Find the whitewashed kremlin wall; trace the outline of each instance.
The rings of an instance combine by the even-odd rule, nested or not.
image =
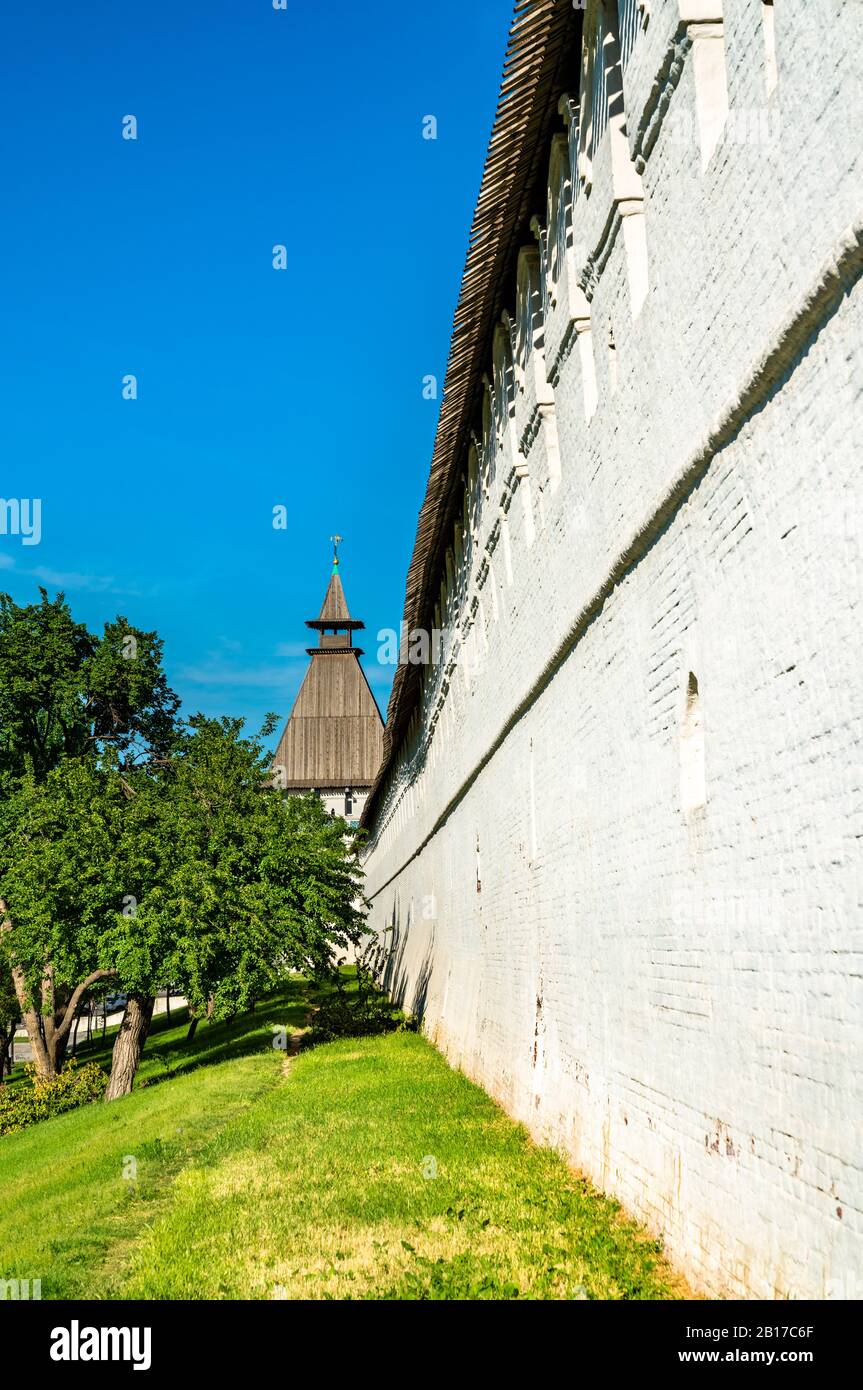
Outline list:
[[[449,1058],[664,1237],[669,1254],[709,1293],[767,1297],[863,1295],[861,1104],[861,507],[863,258],[863,5],[856,0],[776,0],[777,81],[770,77],[761,0],[653,0],[624,72],[626,136],[607,128],[574,204],[570,244],[559,257],[550,227],[544,306],[536,257],[526,254],[513,293],[516,391],[507,391],[510,333],[498,331],[493,386],[439,619],[456,636],[424,684],[421,710],[383,788],[366,866],[373,924],[394,947],[386,978]],[[571,150],[562,134],[552,156],[552,186],[562,186],[565,225]],[[705,112],[723,91],[724,70],[731,115],[717,144]]]

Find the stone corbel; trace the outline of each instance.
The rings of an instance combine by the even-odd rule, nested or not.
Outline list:
[[[497,406],[494,383],[489,374],[484,372],[481,377],[488,404],[488,437],[483,439],[484,447],[480,453],[481,465],[481,484],[483,495],[487,497],[489,482],[492,472],[492,464],[497,442]]]
[[[500,495],[499,514],[502,522],[507,515],[513,501],[515,472],[511,469]]]
[[[488,403],[489,409],[488,417],[489,423],[489,437],[488,444],[490,445],[494,431],[495,409],[495,394],[493,382],[487,371],[481,374],[481,380]],[[480,448],[479,455],[485,465],[484,451]],[[485,417],[483,423],[483,435],[485,431]],[[485,447],[485,439],[483,442]]]
[[[579,110],[579,105],[576,99],[568,92],[564,92],[559,99],[558,106],[558,113],[562,118],[568,134],[572,129],[573,125],[578,126]]]
[[[595,362],[592,340],[592,329],[591,306],[584,289],[577,285],[573,294],[572,320],[581,370],[585,421],[589,422],[595,412],[598,402],[598,393]]]
[[[687,33],[692,45],[692,59],[695,73],[696,111],[700,139],[702,172],[706,168],[722,134],[728,116],[728,100],[724,37],[724,21],[723,0],[678,0],[681,23],[687,26]]]
[[[530,222],[530,229],[534,236],[539,248],[540,270],[540,293],[545,312],[548,302],[548,230],[541,222],[538,216],[534,215]]]
[[[527,364],[535,352],[537,332],[534,321],[533,302],[533,286],[537,286],[542,300],[542,262],[541,245],[536,248],[530,245],[523,245],[519,253],[517,267],[516,294],[516,315],[514,325],[515,336],[514,353],[516,363],[520,373],[519,390],[523,392]],[[518,361],[518,332],[524,311],[524,291],[526,287],[527,293],[527,315],[524,362]]]
[[[580,110],[578,102],[568,93],[564,93],[561,97],[558,104],[558,111],[563,119],[568,143],[570,173],[572,185],[572,194],[573,208],[580,191],[579,156],[579,134]]]
[[[592,157],[587,153],[588,141],[593,144],[594,136],[591,108],[592,104],[593,76],[593,52],[595,32],[585,26],[582,45],[580,90],[584,97],[585,112],[581,113],[578,125],[577,155],[575,166],[575,172],[585,196],[589,196],[592,185]],[[594,12],[594,27],[596,16]]]
[[[477,465],[476,479],[471,479],[469,470],[468,477],[468,487],[466,491],[466,509],[470,536],[475,542],[479,531],[480,498],[485,492],[485,476],[487,472],[487,461],[485,455],[484,442],[475,429],[470,429],[470,438],[475,450]],[[473,486],[475,482],[475,491]]]
[[[517,361],[516,357],[517,349],[517,328],[514,318],[505,308],[501,315],[501,322],[509,337],[511,359],[513,374],[513,389],[514,393],[519,389]]]
[[[565,134],[557,133],[552,137],[547,196],[547,220],[546,245],[548,286],[547,295],[550,307],[556,308],[558,301],[558,291],[561,278],[568,279],[569,273],[570,248],[566,244],[567,239],[564,235],[564,247],[563,264],[557,266],[557,280],[552,280],[550,248],[558,243],[561,219],[566,228],[567,210],[565,204],[565,194],[568,188],[572,204],[573,181],[568,140]],[[560,196],[560,172],[565,173],[564,196]]]

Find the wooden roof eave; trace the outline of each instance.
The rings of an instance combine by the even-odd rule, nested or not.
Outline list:
[[[479,402],[491,334],[511,292],[517,258],[535,201],[544,210],[549,138],[559,118],[556,103],[560,92],[577,86],[583,13],[561,0],[518,0],[511,29],[496,115],[474,218],[454,325],[437,433],[425,497],[419,514],[415,543],[406,583],[404,618],[407,631],[429,627],[452,524],[457,517],[463,457]],[[384,740],[384,756],[363,813],[363,824],[370,820],[382,786],[418,699],[420,668],[411,664],[397,667],[390,698]]]

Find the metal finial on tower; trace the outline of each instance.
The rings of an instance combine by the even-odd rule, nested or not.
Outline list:
[[[343,540],[342,536],[337,534],[330,537],[331,542],[334,548],[333,561],[333,567],[334,573],[337,569],[339,564],[338,549]]]

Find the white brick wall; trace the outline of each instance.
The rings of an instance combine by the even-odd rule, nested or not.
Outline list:
[[[706,1291],[756,1297],[821,1296],[863,1287],[861,1144],[861,771],[860,500],[863,171],[863,6],[855,0],[789,0],[775,6],[778,83],[768,100],[761,0],[725,0],[709,41],[724,51],[730,119],[705,168],[699,129],[699,33],[680,21],[693,0],[652,0],[650,24],[638,37],[625,73],[626,136],[642,185],[649,293],[634,320],[631,281],[639,263],[613,210],[615,185],[608,131],[594,155],[591,192],[576,199],[569,271],[538,341],[553,392],[552,408],[536,413],[545,375],[527,370],[510,419],[479,468],[460,565],[444,601],[452,644],[467,640],[468,660],[445,658],[426,677],[421,711],[380,801],[366,865],[373,924],[390,950],[387,980],[446,1053],[544,1140],[554,1144],[666,1238],[670,1253]],[[698,786],[699,739],[684,741],[689,673],[697,677],[706,805],[685,811],[680,785]],[[586,422],[584,364],[594,361],[599,404]],[[617,386],[609,377],[609,325],[614,333]]]

